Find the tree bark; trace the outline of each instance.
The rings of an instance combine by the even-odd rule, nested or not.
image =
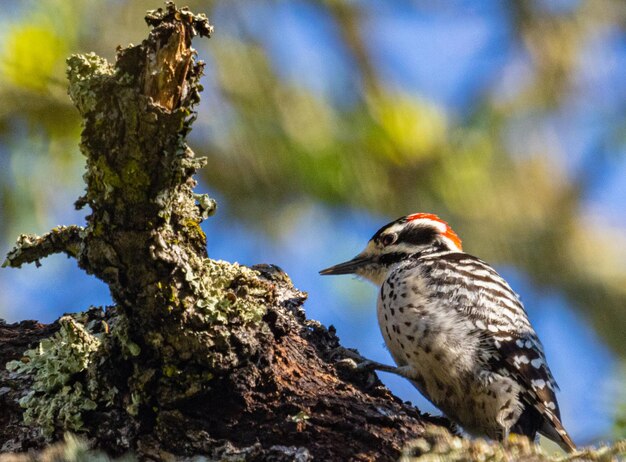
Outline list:
[[[196,157],[184,141],[195,117],[194,107],[199,100],[202,65],[190,44],[194,36],[210,36],[212,29],[206,17],[167,4],[166,9],[149,12],[146,19],[152,30],[142,44],[118,50],[115,66],[92,54],[72,56],[68,61],[69,93],[83,119],[81,149],[86,158],[86,192],[75,205],[92,209],[85,226],[58,227],[42,237],[22,235],[3,266],[18,267],[61,251],[76,259],[82,269],[108,283],[115,305],[63,317],[49,326],[30,321],[0,327],[0,450],[13,452],[43,447],[69,430],[83,435],[91,445],[116,455],[129,451],[148,461],[204,455],[212,459],[268,460],[395,460],[406,442],[422,433],[426,423],[446,424],[444,420],[421,415],[417,409],[393,396],[371,372],[363,371],[343,357],[334,331],[306,318],[302,306],[307,295],[293,287],[287,275],[271,264],[250,268],[207,259],[206,239],[199,224],[216,210],[209,196],[196,194],[193,175],[207,160]]]

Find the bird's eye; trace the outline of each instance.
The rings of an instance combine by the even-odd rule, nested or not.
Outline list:
[[[382,235],[381,242],[384,246],[388,246],[392,244],[396,241],[397,237],[397,234],[393,233],[389,234],[387,234],[383,236]]]

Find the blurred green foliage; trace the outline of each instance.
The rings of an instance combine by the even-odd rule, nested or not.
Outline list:
[[[377,26],[374,3],[333,0],[296,2],[323,15],[351,72],[346,85],[356,96],[346,103],[341,91],[319,93],[295,79],[282,76],[266,43],[252,29],[247,8],[268,8],[266,28],[274,28],[272,11],[281,1],[186,1],[194,11],[205,11],[216,24],[215,38],[200,51],[209,60],[206,98],[192,139],[196,152],[210,156],[213,167],[204,172],[207,183],[228,197],[232,213],[271,234],[277,232],[277,217],[295,204],[315,201],[367,210],[393,218],[415,211],[435,211],[452,223],[467,244],[467,250],[495,264],[509,264],[521,269],[539,287],[562,290],[619,356],[626,357],[626,233],[600,217],[583,213],[582,201],[588,190],[590,172],[584,168],[573,176],[568,170],[568,156],[541,126],[548,118],[565,112],[584,89],[576,80],[586,45],[602,31],[610,30],[626,41],[626,7],[623,0],[576,2],[563,10],[549,11],[542,2],[522,0],[500,4],[510,23],[512,46],[526,57],[524,77],[506,92],[497,91],[510,60],[506,61],[461,117],[425,94],[414,94],[389,83],[366,37]],[[160,6],[159,1],[43,0],[15,3],[12,16],[4,18],[0,59],[0,197],[2,203],[1,238],[11,240],[20,232],[38,230],[39,224],[31,222],[33,215],[42,219],[53,204],[52,184],[78,188],[82,159],[78,153],[79,120],[65,93],[64,60],[69,53],[93,51],[112,60],[116,45],[140,40],[146,31],[137,21],[145,10]],[[609,152],[626,152],[626,118],[624,111],[612,117],[613,132],[606,139]],[[420,1],[406,3],[431,15],[455,13],[455,2],[444,2],[438,7]]]

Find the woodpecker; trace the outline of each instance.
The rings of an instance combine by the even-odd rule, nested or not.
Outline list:
[[[416,213],[398,219],[384,226],[374,234],[364,250],[353,259],[320,271],[322,275],[355,274],[370,280],[380,287],[377,304],[378,322],[387,347],[398,367],[394,367],[368,361],[374,368],[398,374],[410,380],[420,392],[449,418],[470,434],[505,441],[510,433],[522,434],[532,439],[539,433],[558,443],[567,452],[575,451],[576,447],[560,421],[560,413],[555,393],[558,387],[547,364],[542,345],[530,323],[519,297],[502,277],[487,263],[463,251],[460,239],[447,223],[431,213]]]

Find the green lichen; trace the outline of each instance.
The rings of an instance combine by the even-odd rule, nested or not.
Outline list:
[[[94,81],[100,79],[105,79],[114,74],[114,68],[104,59],[93,53],[82,55],[72,55],[67,61],[68,67],[67,74],[70,84],[68,93],[82,114],[95,110],[97,104],[99,99],[92,89],[95,88]]]
[[[186,219],[183,223],[190,237],[196,239],[201,239],[206,242],[206,235],[202,230],[199,223],[192,219]]]
[[[200,295],[196,303],[196,309],[205,316],[207,323],[227,323],[236,318],[243,324],[255,323],[261,320],[266,311],[268,291],[268,286],[260,282],[257,272],[241,265],[218,260],[206,259],[203,266],[204,272],[203,277],[192,282],[197,288]]]
[[[203,219],[207,219],[215,213],[217,209],[217,204],[215,200],[211,198],[208,194],[194,194],[194,197],[197,202],[199,207],[201,211],[201,216]],[[203,159],[199,159],[199,163],[201,166],[204,162]]]
[[[125,164],[120,167],[121,171],[119,172],[111,167],[105,156],[100,156],[86,155],[91,159],[88,163],[88,170],[85,174],[85,178],[89,178],[93,189],[101,192],[105,199],[109,198],[111,194],[118,190],[124,189],[125,198],[131,203],[136,203],[145,200],[146,191],[147,187],[150,183],[150,178],[137,160],[129,156],[125,160]]]
[[[191,256],[177,261],[185,279],[183,288],[158,282],[155,287],[160,294],[162,314],[176,320],[180,315],[181,328],[155,330],[145,334],[146,344],[158,351],[164,352],[161,358],[163,362],[156,376],[165,390],[158,400],[165,402],[186,399],[204,391],[215,375],[231,369],[244,362],[260,348],[262,336],[267,334],[267,327],[262,321],[268,306],[273,303],[274,291],[272,285],[260,278],[258,272],[237,264]],[[143,384],[149,383],[152,377],[139,377],[136,372],[132,380],[134,389],[143,395]],[[162,245],[169,246],[175,245],[163,240]]]
[[[309,414],[308,415],[305,411],[301,411],[296,414],[291,416],[290,419],[293,422],[298,423],[305,422],[311,418]]]
[[[139,393],[137,393],[133,392],[132,394],[131,392],[131,402],[126,406],[126,410],[130,416],[136,416],[139,414],[139,410],[141,403],[142,405],[143,400]]]
[[[77,376],[88,368],[101,344],[99,336],[92,333],[72,316],[63,316],[59,321],[60,329],[55,335],[40,342],[37,348],[25,352],[21,360],[9,362],[6,366],[8,370],[33,379],[31,391],[20,400],[20,405],[25,408],[24,417],[25,423],[38,425],[46,436],[51,436],[57,426],[79,432],[83,426],[82,413],[86,411],[96,409],[96,403]]]
[[[458,437],[453,435],[443,427],[429,425],[424,429],[424,434],[407,445],[404,450],[398,462],[460,462],[485,461],[498,462],[521,461],[546,462],[602,461],[608,462],[622,460],[626,455],[626,441],[618,441],[609,446],[604,446],[597,448],[583,449],[575,453],[569,454],[560,453],[550,454],[527,438],[512,434],[506,444],[499,443],[482,439],[471,439]]]
[[[129,337],[129,324],[127,316],[123,313],[119,313],[114,318],[110,327],[110,331],[113,339],[120,348],[123,358],[126,359],[139,356],[141,352],[141,347]]]

